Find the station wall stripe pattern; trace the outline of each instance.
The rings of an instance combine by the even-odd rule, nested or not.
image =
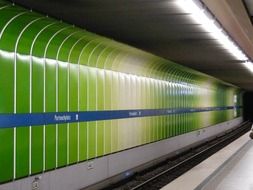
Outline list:
[[[13,180],[102,156],[171,137],[209,126],[241,116],[241,90],[214,78],[137,49],[100,36],[23,8],[2,0],[0,0],[0,133],[0,184]],[[55,115],[68,114],[74,120],[78,113],[78,121],[55,122]],[[134,112],[141,113],[141,117],[135,117]]]

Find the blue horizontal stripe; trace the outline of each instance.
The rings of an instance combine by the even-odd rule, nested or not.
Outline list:
[[[226,107],[215,107],[193,108],[180,108],[158,109],[149,109],[127,110],[121,110],[99,111],[95,111],[73,112],[60,112],[38,113],[12,114],[0,114],[0,128],[9,128],[25,126],[34,126],[54,124],[68,123],[79,122],[83,122],[103,120],[111,120],[116,119],[131,118],[153,116],[159,116],[177,114],[191,113],[200,112],[215,111],[219,111],[233,109],[239,109],[243,106],[228,106]]]

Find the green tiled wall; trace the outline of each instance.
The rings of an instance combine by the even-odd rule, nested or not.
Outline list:
[[[216,79],[145,52],[66,24],[0,0],[0,113],[32,113],[111,110],[185,108],[241,106],[241,91]],[[0,128],[0,183],[54,169],[137,146],[157,141],[229,120],[241,116],[241,109],[231,110],[203,112],[121,119],[37,126],[26,126],[15,128]]]

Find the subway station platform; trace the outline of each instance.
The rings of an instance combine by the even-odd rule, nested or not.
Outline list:
[[[184,189],[191,190],[248,190],[253,189],[253,183],[252,179],[253,173],[253,141],[249,137],[249,133],[247,133],[241,137],[219,151],[187,172],[164,187],[163,186],[162,190],[186,190]]]

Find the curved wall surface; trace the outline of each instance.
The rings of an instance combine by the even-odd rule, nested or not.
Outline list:
[[[237,88],[206,75],[145,52],[58,21],[48,17],[0,0],[0,142],[0,183],[55,169],[142,145],[158,141],[236,118],[241,116],[241,91]]]

